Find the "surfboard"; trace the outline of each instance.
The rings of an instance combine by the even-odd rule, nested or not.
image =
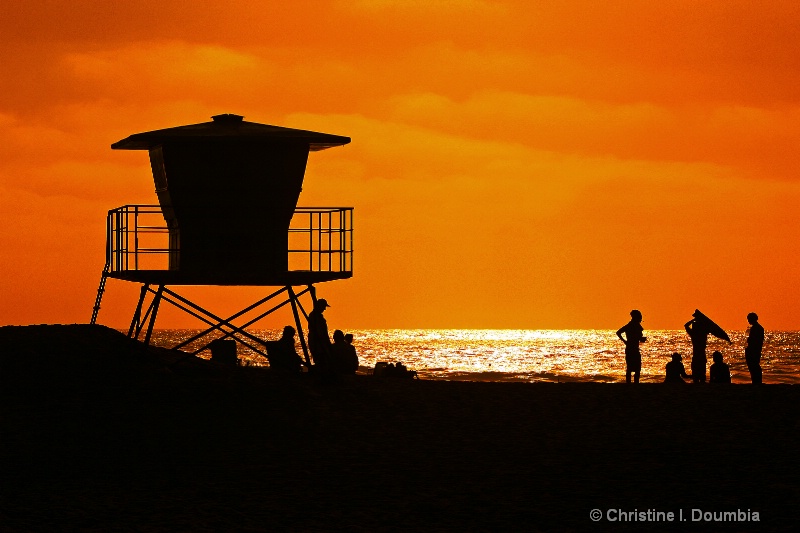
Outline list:
[[[731,341],[728,335],[721,327],[700,311],[696,309],[692,316],[697,320],[708,333],[718,338],[731,343]]]

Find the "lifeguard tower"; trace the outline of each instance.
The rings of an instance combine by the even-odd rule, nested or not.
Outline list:
[[[212,117],[213,121],[134,134],[111,145],[112,150],[148,150],[159,205],[127,205],[108,211],[106,259],[90,323],[95,324],[108,277],[143,284],[127,336],[138,339],[144,329],[144,343],[149,345],[160,304],[166,301],[208,325],[207,329],[173,347],[182,348],[203,339],[194,354],[210,346],[203,338],[232,338],[264,356],[262,342],[245,329],[285,305],[291,306],[306,362],[310,363],[300,316],[309,317],[299,298],[306,294],[316,303],[314,284],[353,277],[353,207],[297,207],[309,153],[350,143],[348,137],[248,122],[238,115],[225,114]],[[187,285],[275,287],[274,291],[233,315],[223,319],[169,288]],[[237,326],[234,321],[254,312],[259,315]]]

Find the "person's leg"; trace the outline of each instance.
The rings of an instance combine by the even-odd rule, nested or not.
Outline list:
[[[636,370],[634,374],[634,381],[635,383],[639,383],[640,375],[640,370]]]
[[[751,358],[747,358],[746,361],[749,372],[751,376],[751,381],[754,385],[760,383],[760,369],[757,361],[755,361]]]
[[[756,384],[762,384],[762,379],[763,375],[761,366],[760,365],[760,361],[755,361],[754,368],[755,373],[753,375],[754,380],[752,381]]]
[[[632,355],[626,351],[625,357],[626,367],[626,383],[631,383],[631,374],[633,371],[633,364]]]

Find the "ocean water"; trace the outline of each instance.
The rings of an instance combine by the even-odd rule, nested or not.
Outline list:
[[[382,329],[378,330],[351,330],[360,363],[359,374],[370,374],[377,361],[402,362],[410,369],[416,370],[421,379],[444,380],[548,382],[625,382],[624,346],[612,330],[466,330],[454,329],[424,330]],[[800,383],[800,331],[767,331],[761,364],[765,383]],[[647,342],[641,345],[642,357],[641,382],[663,382],[664,368],[674,352],[681,353],[686,369],[690,373],[691,344],[684,330],[646,330]],[[745,331],[728,331],[733,344],[710,337],[707,352],[710,365],[712,351],[719,350],[730,367],[733,383],[749,383],[750,379],[744,359]],[[152,342],[158,346],[171,347],[195,334],[198,330],[155,330]],[[268,366],[265,358],[238,344],[238,355],[244,365]],[[280,330],[251,330],[252,334],[267,341],[280,338]],[[198,352],[199,357],[210,357],[210,351]],[[298,342],[298,353],[303,354]]]

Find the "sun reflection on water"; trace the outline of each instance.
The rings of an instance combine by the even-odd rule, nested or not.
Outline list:
[[[418,330],[386,329],[382,330],[351,330],[361,366],[359,372],[367,375],[378,361],[401,362],[425,379],[546,382],[571,381],[617,382],[625,380],[624,347],[612,330],[478,330],[436,329]],[[800,383],[800,332],[768,332],[762,362],[766,382]],[[642,345],[642,382],[663,382],[664,367],[674,352],[681,353],[688,370],[692,346],[683,330],[648,330],[648,342]],[[708,347],[708,358],[715,349],[721,351],[731,368],[734,382],[750,382],[743,354],[745,335],[743,331],[729,331],[733,344],[710,337]],[[154,344],[170,346],[195,334],[195,330],[162,330],[154,332]],[[239,356],[245,364],[265,365],[266,361],[259,355],[240,345]],[[250,333],[265,340],[278,339],[280,330],[255,330]],[[206,351],[198,355],[211,356]]]

